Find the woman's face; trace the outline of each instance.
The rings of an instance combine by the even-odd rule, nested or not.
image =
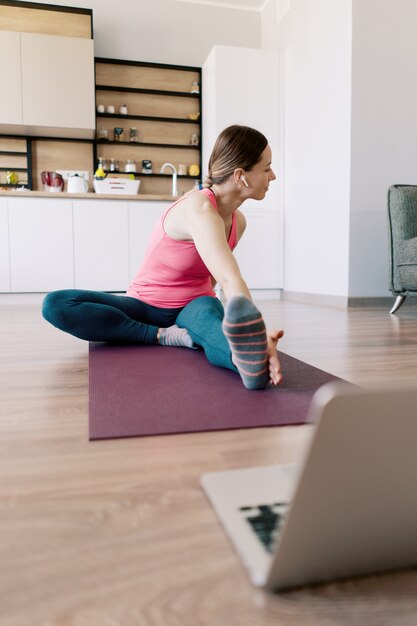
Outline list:
[[[271,168],[272,156],[272,152],[270,147],[268,144],[262,154],[260,161],[249,171],[245,173],[245,178],[248,184],[248,190],[250,193],[250,197],[259,200],[263,199],[269,187],[270,182],[276,179],[276,176]]]

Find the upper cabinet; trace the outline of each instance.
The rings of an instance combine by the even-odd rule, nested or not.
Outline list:
[[[7,89],[2,90],[2,96],[0,99],[0,117],[1,127],[5,128],[9,125],[17,125],[22,124],[22,101],[21,68],[20,33],[11,31],[0,31],[0,58],[4,60],[7,59],[8,68],[7,77]]]
[[[94,137],[95,121],[94,90],[94,52],[92,39],[58,36],[24,32],[0,31],[0,47],[2,58],[10,60],[8,87],[0,101],[0,129],[2,133],[41,135],[66,137],[90,138]]]
[[[21,53],[23,112],[23,124],[27,133],[31,128],[32,134],[46,134],[50,136],[90,138],[94,137],[95,121],[94,84],[94,43],[92,39],[47,35],[31,33],[21,33]]]
[[[0,101],[0,133],[8,134],[87,139],[93,139],[95,130],[94,81],[94,59],[92,21],[92,10],[9,0],[0,0],[0,51],[5,77],[5,84]]]

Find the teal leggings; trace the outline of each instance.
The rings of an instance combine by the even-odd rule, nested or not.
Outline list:
[[[79,338],[89,341],[97,341],[136,344],[156,344],[158,328],[176,324],[181,327],[187,329],[194,342],[203,349],[209,362],[213,365],[237,371],[231,360],[230,348],[222,330],[224,311],[222,304],[217,298],[206,296],[197,298],[184,307],[167,309],[152,306],[132,297],[115,295],[103,292],[71,289],[52,292],[45,297],[42,309],[43,317],[54,326]]]

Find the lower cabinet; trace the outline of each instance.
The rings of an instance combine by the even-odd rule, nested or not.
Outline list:
[[[151,232],[157,220],[168,206],[167,202],[137,202],[133,203],[129,203],[129,284],[135,276],[142,262]]]
[[[169,203],[161,201],[138,201],[83,199],[5,197],[0,199],[0,292],[47,292],[58,289],[74,288],[120,292],[125,291],[136,274],[142,262],[152,228]],[[280,229],[279,216],[270,212],[262,212],[249,208],[245,210],[247,228],[235,252],[242,274],[250,289],[279,289],[282,283],[282,268],[279,263],[281,256],[278,246]]]
[[[72,287],[74,282],[73,263],[72,203],[70,200],[41,198],[26,199],[28,198],[8,198],[8,210],[10,253],[10,291],[15,292],[47,292],[53,290]]]
[[[129,278],[128,261],[129,257],[128,242],[128,207],[126,201],[96,200],[82,200],[73,202],[74,254],[74,288],[107,291],[122,291],[126,290]]]
[[[10,292],[11,288],[10,269],[9,246],[9,238],[8,233],[9,229],[8,224],[7,198],[0,198],[0,292]]]

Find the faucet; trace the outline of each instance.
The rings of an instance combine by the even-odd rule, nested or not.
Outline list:
[[[175,167],[172,163],[166,162],[168,163],[163,164],[160,170],[160,173],[164,173],[165,168],[168,167],[172,168],[172,194],[173,198],[178,196],[177,183],[177,171]]]

